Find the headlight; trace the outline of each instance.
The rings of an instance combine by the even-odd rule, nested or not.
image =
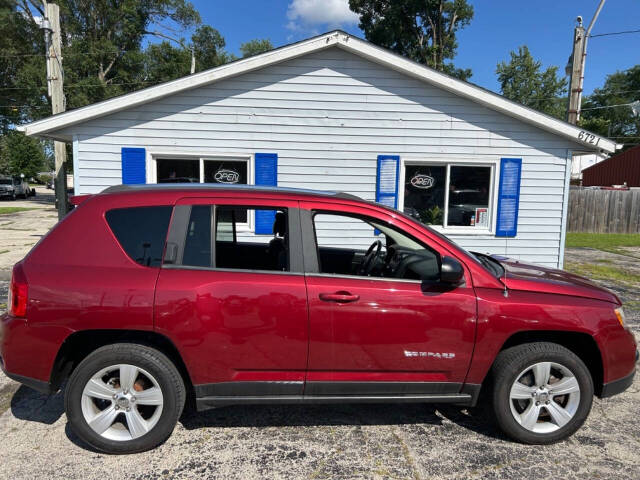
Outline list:
[[[616,316],[619,322],[622,327],[625,327],[625,315],[622,307],[619,307],[614,310]]]

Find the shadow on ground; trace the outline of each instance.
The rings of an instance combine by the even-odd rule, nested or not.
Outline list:
[[[64,412],[64,399],[62,391],[50,396],[45,395],[25,386],[20,386],[13,396],[11,402],[11,411],[14,417],[23,420],[42,423],[49,425],[53,424],[61,417]]]
[[[412,403],[406,404],[352,404],[330,405],[276,405],[230,406],[202,412],[186,410],[180,421],[186,429],[250,427],[284,427],[295,426],[306,427],[329,426],[365,426],[427,424],[442,427],[444,417],[462,427],[489,437],[504,439],[493,423],[493,417],[489,407],[484,400],[477,407],[471,408],[446,405]]]
[[[246,427],[258,428],[267,427],[360,426],[401,425],[423,424],[442,427],[445,418],[469,430],[489,437],[502,439],[505,437],[494,427],[490,407],[483,401],[477,407],[467,408],[448,405],[416,404],[352,404],[330,405],[275,405],[231,406],[200,412],[187,408],[179,421],[188,430],[211,428],[223,429],[227,428]],[[50,425],[58,421],[64,412],[64,397],[61,391],[50,397],[22,385],[14,394],[11,403],[12,414],[18,419]],[[65,432],[70,441],[83,448],[93,451],[93,449],[80,440],[67,423]]]
[[[39,193],[33,197],[29,197],[25,199],[18,198],[19,206],[24,206],[24,203],[31,203],[41,205],[53,206],[55,202],[55,196],[53,192],[51,193]],[[10,206],[15,201],[12,201],[7,198],[2,198],[3,206]]]

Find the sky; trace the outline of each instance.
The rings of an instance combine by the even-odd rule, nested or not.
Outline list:
[[[573,30],[578,15],[583,16],[585,28],[591,20],[599,2],[595,0],[469,0],[475,11],[474,18],[469,26],[458,33],[459,49],[454,62],[457,67],[473,69],[471,82],[494,91],[500,91],[495,72],[497,62],[509,60],[509,52],[527,44],[534,57],[542,62],[544,68],[554,64],[562,75],[572,48]],[[365,37],[358,27],[358,17],[348,9],[348,0],[191,0],[201,14],[203,21],[219,30],[227,42],[227,50],[238,55],[240,44],[254,38],[268,38],[277,47],[338,28],[360,37]],[[589,40],[584,86],[586,95],[604,84],[606,75],[640,63],[640,33],[596,37]],[[591,34],[598,34],[640,29],[640,0],[607,0]]]

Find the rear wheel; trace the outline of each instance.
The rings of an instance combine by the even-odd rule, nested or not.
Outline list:
[[[161,352],[145,346],[134,344],[115,344],[100,348],[83,360],[74,371],[67,386],[65,398],[65,408],[71,427],[80,438],[96,449],[109,453],[132,453],[151,449],[163,442],[170,436],[183,409],[186,395],[183,381],[174,364]]]
[[[524,443],[537,444],[548,444],[565,439],[577,431],[587,418],[592,404],[594,387],[590,373],[580,358],[568,349],[553,343],[540,342],[521,345],[507,349],[500,353],[493,367],[494,381],[493,406],[497,422],[504,432],[511,437]]]

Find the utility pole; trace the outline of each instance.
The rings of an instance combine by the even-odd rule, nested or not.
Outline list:
[[[61,42],[61,34],[59,14],[59,5],[43,0],[45,15],[41,28],[44,30],[47,53],[48,90],[52,105],[52,111],[54,115],[65,111],[66,105],[63,89],[64,74],[62,67]],[[67,184],[66,175],[66,142],[54,141],[55,165],[55,193],[59,220],[63,219],[68,211]]]
[[[567,113],[567,121],[575,125],[580,119],[581,102],[584,83],[584,78],[587,50],[587,43],[593,27],[603,7],[606,0],[600,0],[598,7],[586,31],[586,33],[582,25],[582,16],[577,18],[578,24],[575,28],[574,33],[573,52],[566,70],[570,70],[570,80],[569,101]]]
[[[585,40],[585,30],[582,24],[582,17],[577,17],[578,25],[574,28],[573,51],[567,69],[570,73],[569,92],[569,98],[567,114],[567,122],[575,125],[579,117],[579,107],[581,99],[580,83],[580,79],[582,68],[582,63]]]

